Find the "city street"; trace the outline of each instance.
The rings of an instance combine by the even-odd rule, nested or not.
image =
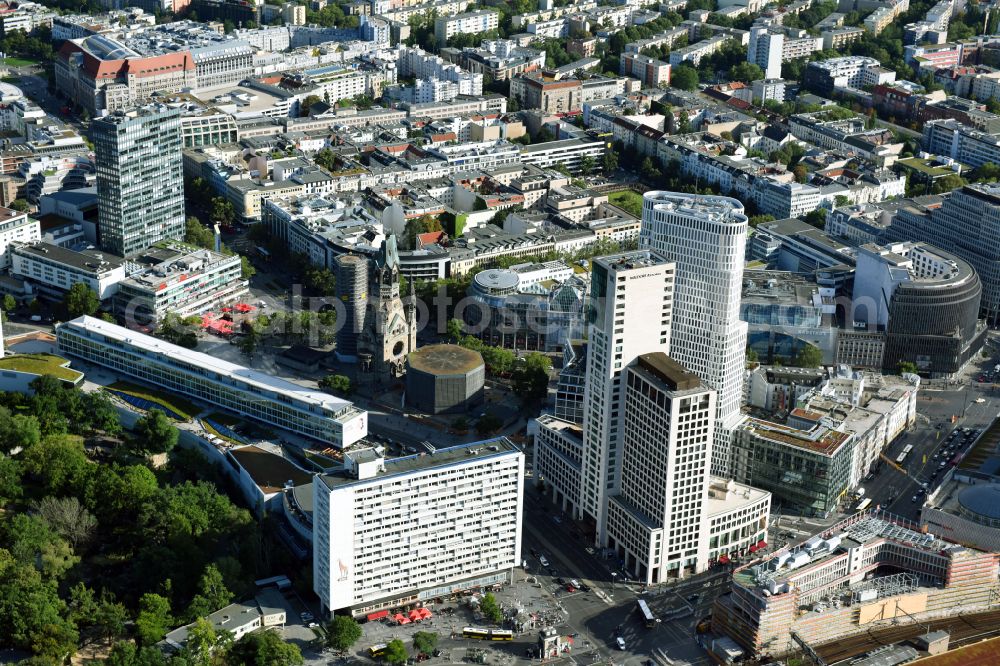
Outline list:
[[[526,504],[522,555],[528,563],[528,570],[551,590],[567,613],[566,623],[586,647],[594,646],[592,659],[607,658],[617,664],[645,665],[651,660],[665,662],[664,658],[694,665],[711,663],[703,649],[697,645],[694,634],[697,621],[709,614],[714,599],[728,589],[728,571],[709,572],[683,581],[646,590],[634,583],[623,584],[623,572],[614,570],[614,560],[605,559],[592,549],[578,527],[529,484],[525,491]],[[637,613],[636,600],[641,597],[646,600],[655,616],[665,618],[677,614],[675,619],[664,619],[652,629],[647,629]],[[568,592],[559,580],[575,580],[590,588],[589,592]],[[618,649],[615,638],[620,635],[627,645],[624,651]],[[578,663],[590,663],[579,659],[579,650],[574,650]],[[544,568],[539,560],[545,558],[550,566]]]

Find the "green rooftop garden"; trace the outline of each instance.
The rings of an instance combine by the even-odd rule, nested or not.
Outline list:
[[[51,375],[61,380],[77,383],[83,376],[83,374],[68,367],[69,360],[58,356],[47,354],[15,354],[0,359],[0,369],[5,370],[23,372],[41,375]]]

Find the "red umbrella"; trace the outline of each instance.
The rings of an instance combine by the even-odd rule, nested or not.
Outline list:
[[[409,612],[408,616],[410,620],[415,621],[422,619],[422,616],[419,610],[414,609]]]

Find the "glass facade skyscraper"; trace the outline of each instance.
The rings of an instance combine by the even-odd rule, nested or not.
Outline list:
[[[184,207],[180,120],[179,110],[143,108],[126,112],[119,112],[94,121],[92,127],[96,160],[100,243],[105,250],[121,256],[133,256],[162,239],[182,239],[184,235]]]

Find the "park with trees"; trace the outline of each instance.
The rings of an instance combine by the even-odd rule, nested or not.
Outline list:
[[[230,498],[228,485],[215,467],[196,452],[176,447],[178,430],[164,413],[154,409],[138,420],[131,432],[124,430],[116,407],[104,391],[84,392],[48,375],[32,382],[33,395],[0,392],[0,618],[0,647],[31,652],[32,665],[60,664],[82,647],[100,647],[114,666],[265,663],[293,665],[303,663],[297,648],[270,632],[258,632],[233,643],[201,618],[252,591],[254,578],[272,573],[271,567],[284,551],[266,545],[271,534]],[[154,646],[172,628],[195,621],[187,647],[169,660]],[[150,454],[168,453],[166,465],[153,466]]]

